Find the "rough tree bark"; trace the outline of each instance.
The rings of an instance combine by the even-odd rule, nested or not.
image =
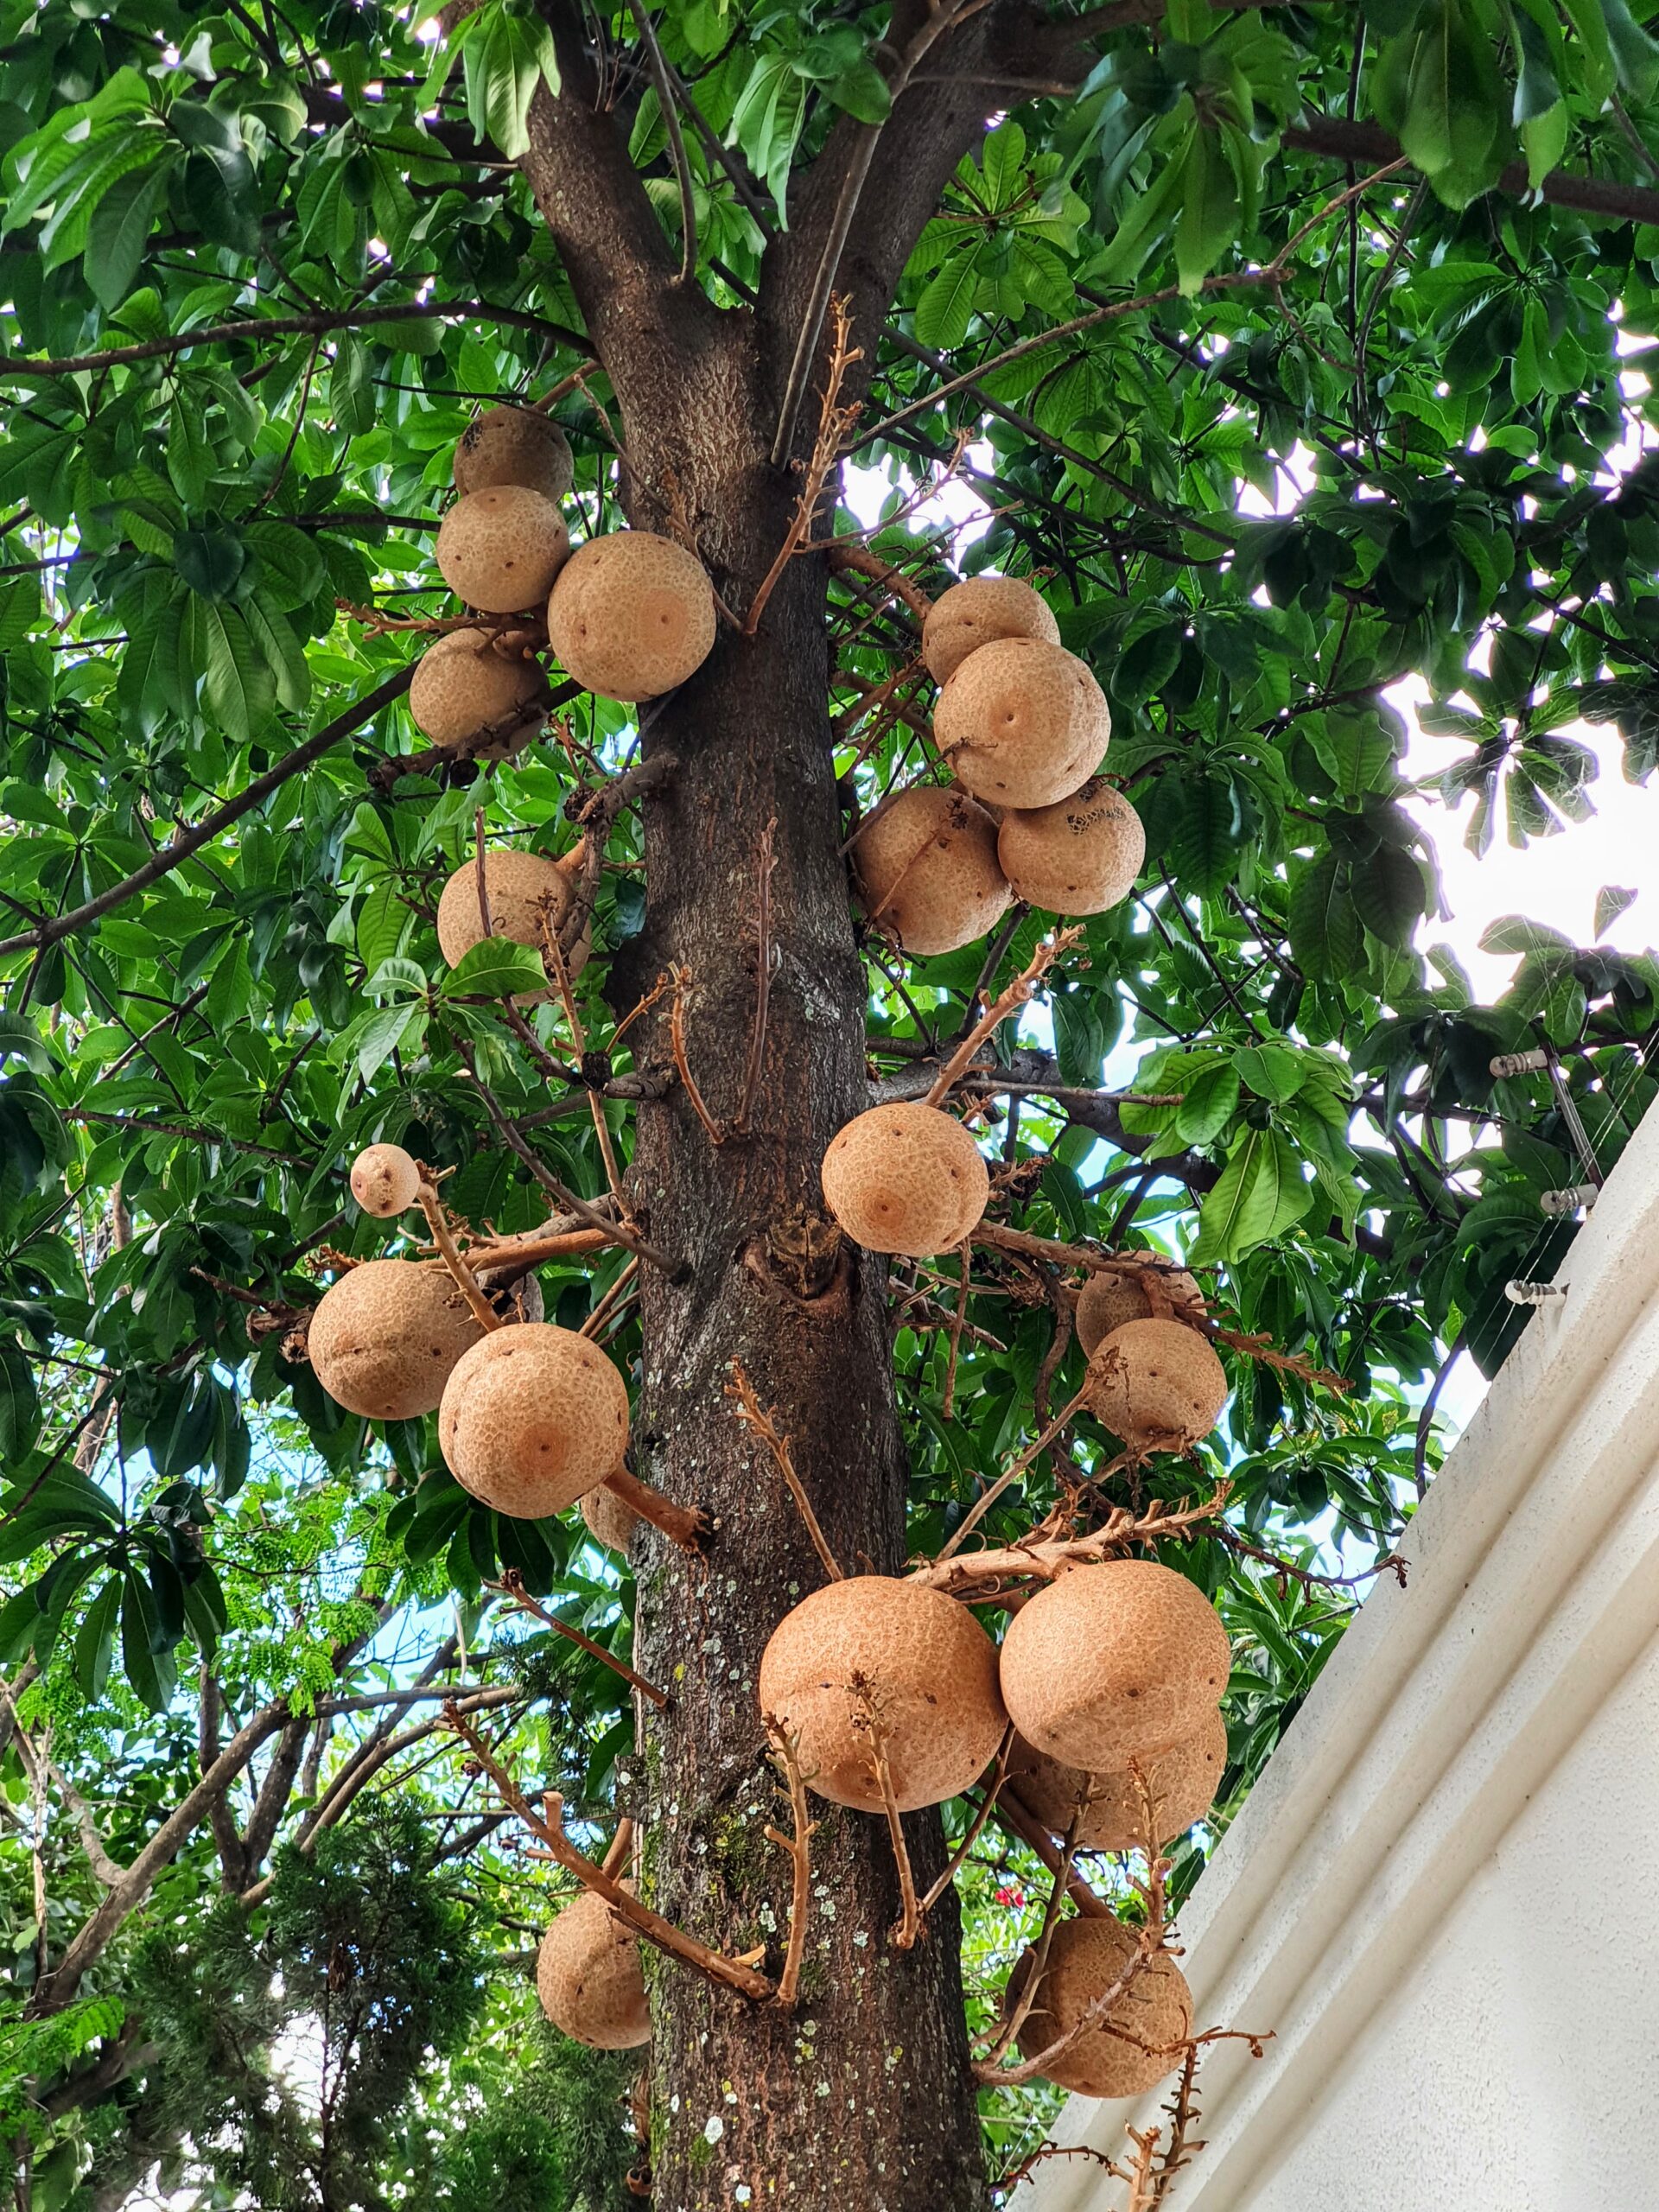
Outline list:
[[[752,640],[726,628],[693,682],[641,717],[646,755],[671,751],[681,766],[669,789],[645,804],[646,928],[617,966],[611,988],[620,1008],[675,963],[690,970],[689,1061],[715,1117],[736,1114],[755,1013],[760,856],[772,826],[770,1014],[751,1134],[714,1145],[681,1090],[639,1108],[632,1186],[654,1242],[686,1260],[683,1281],[645,1271],[643,1361],[635,1429],[639,1471],[671,1497],[718,1515],[706,1560],[687,1560],[647,1529],[636,1540],[639,1665],[673,1692],[668,1711],[642,1714],[636,1810],[647,1826],[643,1880],[654,1906],[729,1951],[782,1942],[790,1868],[761,1830],[780,1810],[754,1694],[760,1654],[775,1623],[824,1576],[786,1492],[725,1395],[737,1359],[779,1417],[832,1548],[847,1568],[895,1569],[904,1556],[906,1461],[893,1395],[882,1264],[841,1243],[822,1207],[818,1164],[833,1133],[870,1102],[864,1047],[865,989],[841,859],[827,697],[830,666],[824,563],[810,556],[790,563]],[[654,2201],[674,2212],[785,2202],[803,2212],[976,2212],[987,2201],[950,1900],[908,1955],[887,1942],[900,1899],[883,1823],[814,1804],[813,1925],[794,2013],[748,2005],[664,1961],[652,1964],[652,2161]],[[769,461],[794,345],[863,128],[843,121],[798,189],[794,226],[767,254],[758,310],[721,313],[677,277],[676,258],[627,160],[623,127],[600,107],[574,14],[543,0],[560,50],[563,89],[533,103],[526,168],[620,404],[625,509],[635,526],[671,528],[677,508],[728,606],[745,610],[787,531],[798,480]],[[900,100],[838,270],[868,358],[914,238],[996,104],[994,54],[1016,55],[1026,13],[994,0],[952,34],[946,75]],[[937,1815],[906,1823],[920,1883],[943,1863]],[[820,344],[794,448],[810,446],[824,365]],[[896,50],[927,10],[901,3],[887,41]],[[645,1049],[668,1064],[665,1017]]]

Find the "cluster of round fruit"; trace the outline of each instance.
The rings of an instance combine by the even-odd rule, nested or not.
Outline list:
[[[932,729],[956,782],[906,790],[874,812],[853,850],[866,915],[913,956],[950,953],[986,935],[1015,898],[1043,910],[1072,917],[1105,912],[1128,896],[1145,861],[1145,833],[1133,806],[1096,776],[1110,734],[1110,715],[1102,690],[1084,663],[1062,647],[1055,617],[1036,589],[1015,578],[981,577],[951,586],[932,607],[923,625],[923,658],[940,689]]]
[[[1230,1669],[1229,1640],[1212,1606],[1187,1579],[1152,1560],[1125,1560],[1073,1567],[1014,1612],[1000,1649],[963,1604],[917,1580],[866,1575],[833,1581],[798,1605],[772,1633],[762,1659],[757,1694],[768,1726],[791,1744],[809,1790],[827,1802],[876,1815],[934,1806],[984,1782],[1010,1726],[1014,1730],[1001,1787],[1042,1829],[1085,1852],[1153,1848],[1205,1815],[1227,1758],[1219,1705]],[[538,1988],[548,2015],[569,2034],[604,2048],[626,2048],[649,2039],[650,2024],[635,1939],[593,1893],[584,1892],[555,1917],[538,1953]],[[1058,2085],[1101,2098],[1137,2095],[1165,2077],[1191,2030],[1191,1996],[1173,1960],[1155,1951],[1051,2067]],[[1053,1930],[1039,1990],[1018,2038],[1028,2058],[1047,2052],[1115,1987],[1139,1948],[1135,1932],[1113,1916],[1067,1920]],[[1009,1980],[1009,2004],[1020,2002],[1034,1960],[1028,1951]]]
[[[351,1267],[326,1291],[309,1319],[307,1351],[320,1383],[346,1410],[375,1420],[412,1419],[438,1411],[440,1448],[461,1484],[493,1509],[513,1517],[541,1519],[577,1503],[601,1541],[626,1545],[635,1517],[623,1500],[602,1492],[606,1479],[623,1465],[629,1430],[628,1390],[620,1371],[591,1340],[542,1319],[539,1286],[528,1276],[513,1318],[486,1332],[442,1262],[383,1257]],[[351,1173],[353,1194],[367,1213],[389,1220],[417,1203],[421,1171],[409,1154],[396,1145],[377,1143],[359,1156]]]
[[[1093,1274],[1079,1295],[1075,1319],[1089,1365],[1087,1401],[1113,1433],[1135,1448],[1184,1448],[1212,1431],[1229,1395],[1225,1370],[1201,1328],[1205,1309],[1198,1285],[1190,1275],[1149,1262]],[[988,1170],[968,1128],[943,1109],[918,1102],[900,1102],[868,1109],[842,1128],[827,1148],[820,1173],[825,1198],[840,1227],[857,1243],[878,1253],[929,1258],[962,1247],[981,1222],[989,1195]]]
[[[561,505],[574,481],[571,450],[560,429],[537,410],[502,405],[485,411],[461,437],[454,459],[456,498],[439,527],[435,556],[444,582],[480,620],[443,632],[421,657],[410,687],[410,712],[433,745],[476,759],[503,759],[515,748],[524,719],[548,694],[544,649],[584,690],[627,703],[657,697],[688,680],[713,649],[716,619],[713,588],[699,561],[676,541],[644,531],[622,531],[591,538],[572,551]],[[558,927],[569,908],[581,850],[560,859],[506,847],[486,853],[481,887],[474,861],[455,871],[441,896],[436,923],[442,956],[452,968],[488,933],[540,950],[547,926]]]

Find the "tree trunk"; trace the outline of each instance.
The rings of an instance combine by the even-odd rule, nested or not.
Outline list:
[[[644,1355],[635,1433],[639,1472],[676,1500],[705,1506],[718,1522],[706,1559],[690,1560],[648,1529],[637,1541],[639,1664],[673,1693],[668,1711],[642,1714],[645,1888],[657,1908],[731,1952],[768,1943],[775,1967],[787,1926],[791,1869],[763,1826],[788,1823],[757,1706],[758,1664],[771,1630],[825,1575],[785,1488],[726,1395],[737,1360],[779,1418],[832,1548],[846,1567],[894,1570],[904,1558],[906,1460],[893,1397],[882,1263],[842,1243],[822,1205],[818,1166],[831,1135],[867,1103],[864,977],[852,934],[833,779],[823,563],[810,556],[791,563],[753,640],[725,626],[701,674],[646,721],[645,751],[675,754],[679,772],[646,809],[647,926],[613,986],[619,1006],[674,963],[690,970],[686,1054],[715,1119],[737,1115],[755,1020],[761,853],[771,825],[770,1007],[751,1131],[713,1144],[682,1088],[640,1109],[632,1185],[654,1242],[687,1262],[683,1281],[648,1269],[642,1297]],[[967,2212],[985,2202],[974,2090],[969,2071],[953,1901],[908,1955],[887,1941],[899,1909],[896,1869],[880,1820],[815,1804],[812,1923],[794,2013],[752,2007],[664,1961],[652,1965],[652,2174],[657,2204],[682,2212],[749,2202],[880,2212]],[[671,469],[721,594],[741,613],[785,536],[795,488],[765,461],[771,423],[745,321],[700,361],[688,352],[679,404],[627,427],[636,521],[662,521],[651,491]],[[943,1863],[939,1820],[930,1813],[906,1823],[922,1882]],[[665,1001],[650,1047],[669,1058]]]

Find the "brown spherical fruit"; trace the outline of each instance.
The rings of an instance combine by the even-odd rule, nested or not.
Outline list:
[[[501,723],[546,691],[545,679],[537,663],[497,652],[489,632],[465,628],[441,635],[419,660],[410,690],[410,710],[417,728],[436,746],[453,747],[470,744],[495,724]]]
[[[563,1510],[599,1484],[619,1464],[627,1440],[629,1415],[626,1386],[615,1365],[590,1340],[544,1321],[509,1325],[484,1337],[457,1363],[444,1388],[439,1414],[439,1441],[447,1463],[464,1487],[497,1510],[513,1517],[542,1518]]]
[[[420,1179],[417,1164],[404,1148],[387,1142],[369,1146],[355,1158],[350,1174],[350,1186],[360,1209],[378,1218],[391,1218],[414,1204]]]
[[[1230,1395],[1226,1370],[1208,1339],[1185,1323],[1177,1319],[1146,1319],[1125,1322],[1100,1341],[1090,1356],[1087,1376],[1090,1407],[1115,1434],[1136,1449],[1182,1449],[1211,1433]]]
[[[1074,794],[1098,767],[1111,734],[1109,713],[1101,688],[1084,664],[1056,643],[1011,637],[986,645],[965,658],[940,693],[934,720],[935,739],[959,781],[980,798],[1007,808],[1044,809]]]
[[[584,1493],[579,1501],[580,1514],[594,1538],[603,1546],[626,1554],[640,1517],[620,1496],[602,1484]]]
[[[568,530],[556,505],[542,493],[521,486],[504,485],[474,492],[457,501],[442,519],[435,545],[435,561],[446,584],[469,607],[493,613],[524,613],[546,597],[569,554]]]
[[[490,918],[489,935],[540,950],[544,946],[544,920],[556,930],[569,908],[573,893],[568,876],[555,861],[541,854],[505,847],[486,850],[485,887]],[[467,860],[447,881],[439,900],[436,925],[441,950],[447,963],[453,969],[485,936],[475,860]]]
[[[435,1409],[453,1368],[480,1337],[480,1329],[446,1268],[400,1259],[383,1259],[359,1263],[328,1288],[310,1318],[307,1347],[313,1369],[322,1387],[347,1410],[372,1420],[411,1419]]]
[[[1137,1970],[1104,2015],[1046,2069],[1046,2077],[1063,2088],[1096,2098],[1117,2099],[1140,2095],[1157,2086],[1179,2065],[1192,2030],[1192,1993],[1179,1968],[1167,1955],[1159,1953]],[[1064,1921],[1053,1929],[1034,2004],[1017,2037],[1022,2056],[1033,2059],[1061,2038],[1126,1974],[1137,1951],[1137,1935],[1116,1918],[1089,1916]],[[1023,1955],[1007,1985],[1009,2000],[1018,2002],[1036,1959],[1033,1947]]]
[[[1092,1273],[1079,1293],[1075,1311],[1075,1326],[1085,1358],[1090,1357],[1107,1336],[1132,1321],[1156,1318],[1143,1278],[1151,1274],[1177,1306],[1191,1306],[1202,1313],[1206,1306],[1198,1284],[1191,1274],[1173,1266],[1146,1268],[1124,1276]]]
[[[1011,810],[1003,817],[998,836],[998,861],[1016,895],[1035,907],[1067,917],[1104,912],[1120,904],[1130,893],[1145,861],[1146,839],[1141,818],[1130,804],[1099,779],[1092,778],[1070,798],[1032,810]]]
[[[485,410],[463,433],[454,456],[454,480],[457,492],[463,496],[505,485],[532,489],[555,503],[563,499],[571,488],[574,471],[571,450],[563,431],[544,415],[531,410],[505,404]]]
[[[1088,1773],[1119,1773],[1130,1762],[1195,1736],[1225,1691],[1230,1662],[1228,1638],[1214,1607],[1191,1580],[1154,1560],[1119,1560],[1071,1569],[1037,1594],[1011,1621],[1001,1648],[1001,1680],[1004,1700],[1021,1737],[1047,1757]]]
[[[1228,1748],[1226,1725],[1218,1709],[1207,1714],[1196,1732],[1163,1751],[1146,1754],[1136,1761],[1141,1780],[1131,1767],[1112,1774],[1088,1773],[1050,1758],[1019,1739],[1010,1762],[1010,1779],[1020,1800],[1052,1834],[1064,1838],[1082,1799],[1086,1798],[1076,1841],[1082,1850],[1127,1851],[1151,1841],[1154,1847],[1185,1832],[1210,1810],[1226,1763]],[[1150,1797],[1154,1834],[1147,1839],[1141,1784]]]
[[[759,1678],[759,1704],[790,1736],[798,1733],[800,1767],[810,1789],[827,1801],[874,1813],[884,1808],[874,1758],[873,1730],[879,1731],[898,1807],[907,1811],[944,1802],[973,1783],[995,1755],[1007,1721],[997,1683],[996,1648],[966,1607],[942,1593],[910,1581],[868,1574],[836,1581],[807,1598],[780,1621],[763,1653]]]
[[[550,1923],[537,1951],[537,1990],[545,2015],[562,2031],[589,2047],[606,2050],[632,2049],[650,2041],[651,2024],[637,1936],[596,1891],[583,1889]]]
[[[1029,583],[1011,577],[982,576],[961,582],[946,590],[925,618],[922,641],[923,661],[937,683],[944,685],[969,655],[989,643],[1013,636],[1058,645],[1060,633],[1056,620],[1044,599]]]
[[[917,1257],[931,1257],[958,1247],[979,1223],[988,1198],[990,1179],[983,1160],[965,1127],[942,1109],[917,1102],[901,1102],[870,1109],[842,1128],[827,1148],[820,1173],[824,1197],[842,1230],[858,1244],[874,1252]]]
[[[598,696],[631,702],[657,697],[681,685],[703,664],[715,640],[715,607],[709,578],[694,555],[671,539],[643,531],[626,531],[591,539],[578,548],[559,575],[547,608],[550,645],[569,677]]]
[[[1004,914],[1013,896],[998,862],[996,825],[968,794],[952,787],[919,786],[902,793],[861,833],[853,849],[862,908],[877,927],[893,931],[906,952],[924,957],[955,950],[983,937]]]

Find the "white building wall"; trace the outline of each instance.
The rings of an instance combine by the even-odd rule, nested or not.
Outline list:
[[[1408,1534],[1408,1586],[1376,1586],[1188,1903],[1181,1929],[1199,2023],[1275,2031],[1260,2062],[1231,2043],[1211,2051],[1201,2074],[1204,2150],[1171,2193],[1185,2212],[1659,2212],[1659,1113],[1633,1139],[1561,1273],[1570,1294],[1542,1308],[1449,1459]],[[1110,2212],[1123,2193],[1085,2162],[1052,2160],[1015,2198],[1020,2212]],[[1118,2152],[1125,2124],[1156,2121],[1158,2097],[1139,2107],[1071,2101],[1056,2139]]]

